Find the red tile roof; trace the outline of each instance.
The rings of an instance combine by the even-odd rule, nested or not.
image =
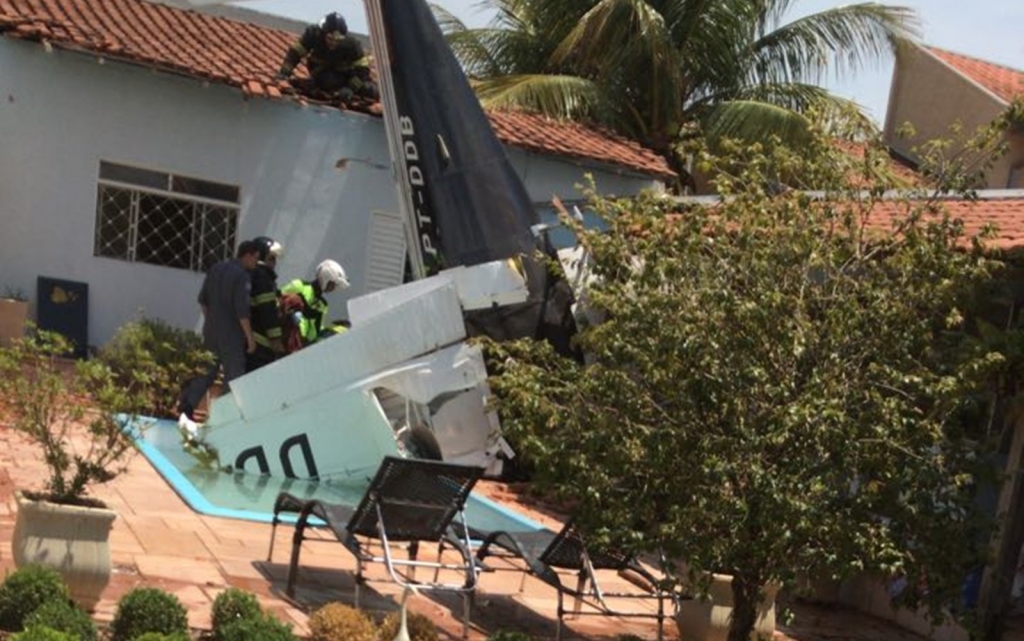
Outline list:
[[[0,32],[9,37],[34,41],[45,41],[62,48],[89,52],[129,62],[237,87],[246,96],[295,99],[283,95],[274,76],[280,66],[284,53],[296,37],[288,32],[140,0],[0,0]],[[663,158],[623,138],[577,125],[546,121],[533,116],[510,114],[491,114],[498,136],[504,143],[539,152],[587,159],[620,166],[658,177],[674,176]],[[367,108],[368,113],[379,113],[379,109]]]
[[[1024,71],[978,59],[933,47],[925,47],[928,51],[964,75],[973,80],[1007,102],[1011,101],[1015,96],[1024,96]]]
[[[493,128],[499,139],[528,150],[577,158],[599,160],[629,167],[647,173],[667,178],[675,176],[663,157],[633,141],[609,131],[568,121],[559,121],[541,115],[507,111],[492,111],[488,114]]]
[[[969,237],[980,233],[988,226],[995,228],[995,234],[984,241],[986,247],[996,250],[1015,250],[1024,249],[1024,196],[985,196],[983,192],[979,192],[979,198],[975,200],[943,200],[938,203],[952,218],[963,221],[965,235]],[[867,221],[868,227],[887,233],[893,231],[893,221],[904,217],[909,211],[907,206],[883,201],[875,206]]]

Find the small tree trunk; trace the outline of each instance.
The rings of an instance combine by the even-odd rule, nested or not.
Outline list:
[[[751,580],[747,577],[735,574],[732,581],[733,603],[733,610],[729,630],[728,641],[748,641],[755,627],[757,620],[757,609],[760,593],[760,582]]]

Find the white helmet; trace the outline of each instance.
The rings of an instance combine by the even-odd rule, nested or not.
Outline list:
[[[344,289],[350,287],[344,269],[336,261],[328,259],[319,264],[316,271],[316,277],[322,291],[328,291],[328,286],[333,283],[338,289]]]

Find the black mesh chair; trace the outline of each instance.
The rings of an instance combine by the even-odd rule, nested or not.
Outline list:
[[[305,500],[286,493],[279,494],[275,502],[268,562],[271,560],[276,530],[282,513],[297,513],[285,594],[293,598],[301,547],[313,518],[320,519],[356,560],[355,607],[359,606],[360,586],[365,583],[364,566],[369,563],[381,563],[386,566],[389,578],[403,587],[414,586],[420,590],[445,590],[461,593],[464,604],[464,634],[468,632],[470,601],[477,582],[477,565],[471,551],[468,530],[464,518],[464,505],[473,487],[482,474],[482,468],[389,456],[384,459],[357,507],[314,500]],[[438,544],[438,561],[428,561],[417,559],[420,542]],[[439,582],[440,570],[457,570],[465,576],[461,583]],[[443,557],[446,546],[455,550],[462,556],[462,563],[446,562]],[[392,544],[405,543],[408,550],[407,559],[393,556]],[[423,581],[414,577],[417,567],[433,571],[433,580]]]
[[[583,536],[571,519],[560,531],[541,530],[532,532],[480,531],[471,529],[469,536],[480,541],[475,557],[483,563],[488,557],[509,560],[521,559],[526,565],[528,572],[556,589],[558,597],[556,632],[556,640],[561,638],[562,621],[567,612],[563,599],[570,596],[574,601],[573,614],[624,617],[645,617],[658,619],[658,641],[663,638],[664,620],[674,614],[679,597],[662,579],[658,579],[631,555],[612,550],[590,551],[585,544]],[[610,592],[602,589],[598,580],[599,570],[608,570],[614,572],[638,589],[628,592]],[[657,612],[615,609],[609,604],[608,599],[628,599],[657,600]],[[558,570],[575,572],[577,579],[575,587],[563,583]],[[666,602],[671,606],[671,611],[666,612]]]

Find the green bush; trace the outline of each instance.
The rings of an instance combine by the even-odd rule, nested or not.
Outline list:
[[[98,358],[113,370],[124,388],[143,397],[147,413],[155,417],[176,417],[178,397],[183,383],[193,377],[205,374],[213,363],[213,355],[203,348],[202,340],[195,332],[175,328],[161,321],[144,317],[121,326],[110,341],[99,350]]]
[[[525,633],[517,631],[499,630],[487,638],[487,641],[532,641],[532,637]]]
[[[255,595],[237,588],[228,588],[215,597],[211,610],[212,630],[215,639],[220,639],[220,629],[238,620],[245,619],[254,619],[262,617],[263,611]]]
[[[67,633],[82,641],[96,641],[98,637],[98,631],[96,625],[88,614],[71,603],[66,601],[52,601],[43,604],[27,617],[24,622],[25,628],[44,627],[54,630]]]
[[[297,637],[293,633],[290,626],[283,623],[269,614],[264,614],[257,618],[239,619],[223,627],[219,637],[221,641],[297,641]]]
[[[11,641],[78,641],[74,635],[52,629],[45,626],[33,626],[22,632],[16,634],[11,637]]]
[[[11,631],[22,631],[26,618],[42,605],[52,602],[69,602],[69,593],[63,578],[54,569],[36,564],[30,564],[18,569],[6,577],[0,588],[0,629]]]
[[[412,641],[439,641],[439,636],[436,626],[430,618],[417,613],[407,612],[407,624],[409,635]],[[398,633],[401,620],[401,611],[395,611],[386,616],[382,623],[378,633],[380,641],[392,641]]]
[[[110,628],[111,641],[132,641],[146,632],[153,632],[169,635],[179,633],[188,635],[187,613],[184,607],[176,596],[156,588],[140,587],[126,593],[118,603],[116,612]]]
[[[364,612],[341,603],[328,603],[314,612],[309,619],[310,634],[312,641],[374,641],[378,638],[376,625]]]
[[[147,632],[135,638],[133,641],[190,641],[189,635],[184,633],[165,634],[154,632]]]

